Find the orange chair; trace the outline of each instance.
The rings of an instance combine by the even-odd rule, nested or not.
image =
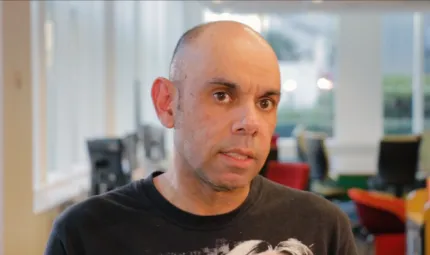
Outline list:
[[[355,203],[360,224],[374,237],[375,255],[404,255],[406,252],[406,238],[405,234],[406,224],[406,204],[405,200],[398,198],[394,196],[378,192],[367,191],[356,188],[348,189],[348,195]]]
[[[302,163],[269,161],[268,163],[266,177],[273,181],[292,188],[303,190],[307,189],[308,185],[310,168],[308,164]]]

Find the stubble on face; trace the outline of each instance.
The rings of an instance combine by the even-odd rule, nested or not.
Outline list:
[[[220,183],[216,183],[210,179],[210,178],[205,172],[204,166],[204,162],[200,162],[197,167],[192,164],[189,160],[197,161],[189,158],[194,156],[192,155],[186,155],[186,152],[192,151],[193,146],[195,146],[193,142],[186,139],[177,143],[178,145],[183,144],[178,152],[184,162],[187,166],[188,170],[203,184],[208,187],[212,190],[216,192],[230,192],[240,187],[238,187]],[[182,131],[180,130],[183,126],[184,116],[188,114],[188,115],[192,116],[192,113],[186,113],[187,109],[183,107],[183,98],[184,91],[183,87],[177,86],[177,90],[175,121],[175,131]],[[204,132],[204,130],[200,130],[198,131],[190,133],[190,139],[194,139],[196,132]],[[191,100],[193,99],[194,95],[190,94]],[[200,133],[201,134],[196,136],[204,136],[204,134]]]

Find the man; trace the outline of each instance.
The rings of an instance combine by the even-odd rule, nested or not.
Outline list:
[[[243,255],[248,254],[351,255],[357,254],[348,220],[342,212],[328,201],[309,193],[295,190],[273,183],[258,175],[268,154],[272,135],[276,124],[278,103],[280,99],[280,73],[276,55],[266,41],[257,33],[245,25],[229,21],[223,21],[205,24],[194,28],[183,35],[175,50],[171,65],[170,79],[158,78],[154,81],[151,94],[156,112],[161,122],[165,127],[174,129],[174,166],[165,173],[157,172],[149,177],[108,193],[90,198],[66,211],[56,220],[45,254],[56,255],[173,254]]]

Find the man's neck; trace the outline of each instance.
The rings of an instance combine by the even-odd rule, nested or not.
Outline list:
[[[154,179],[154,183],[158,191],[171,203],[182,210],[193,214],[206,216],[211,215],[218,215],[230,212],[239,207],[245,200],[248,195],[250,188],[249,186],[231,191],[222,192],[216,191],[208,185],[199,180],[194,173],[187,172],[177,169],[173,169],[161,175],[160,175]]]

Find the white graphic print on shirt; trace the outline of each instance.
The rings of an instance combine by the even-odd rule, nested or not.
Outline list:
[[[305,245],[296,239],[291,238],[286,241],[281,242],[274,248],[270,245],[265,242],[258,240],[245,241],[237,246],[232,250],[225,255],[252,255],[250,254],[271,255],[283,254],[294,255],[314,255],[310,248]]]
[[[234,248],[230,250],[230,245],[224,240],[218,240],[217,243],[216,248],[204,248],[200,251],[195,251],[187,253],[168,253],[165,255],[279,255],[314,255],[311,249],[298,240],[293,238],[291,238],[286,241],[283,241],[274,247],[267,242],[260,240],[251,240],[238,243]]]

